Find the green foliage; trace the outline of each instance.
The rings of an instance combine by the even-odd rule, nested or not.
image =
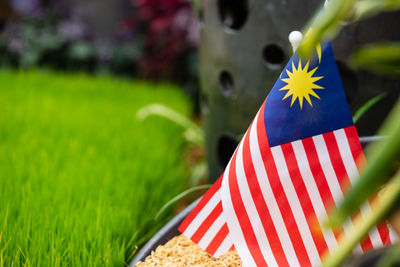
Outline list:
[[[299,55],[305,57],[309,57],[319,42],[330,38],[331,39],[338,33],[343,26],[342,21],[349,19],[355,0],[331,0],[327,5],[326,10],[324,6],[320,8],[316,14],[308,23],[303,31],[303,32],[307,33],[304,39],[298,48]],[[313,29],[310,32],[309,29]]]
[[[358,20],[367,18],[378,14],[382,12],[391,11],[395,10],[400,9],[400,1],[398,0],[360,0],[355,3],[354,10],[354,19],[352,19],[356,21]]]
[[[355,124],[356,124],[359,119],[372,107],[383,98],[386,96],[386,93],[382,93],[374,97],[361,106],[356,112],[353,117],[353,120]]]
[[[192,187],[186,190],[174,197],[161,207],[161,208],[157,213],[155,217],[156,220],[158,220],[163,213],[177,202],[186,196],[194,192],[199,191],[203,191],[210,188],[211,186],[211,184],[207,184],[205,185],[201,185]]]
[[[365,46],[360,49],[354,54],[352,58],[353,64],[357,67],[361,67],[368,68],[376,72],[389,73],[387,74],[400,75],[400,43],[385,43],[383,44],[377,44]]]
[[[400,171],[398,171],[396,175],[391,180],[386,187],[380,196],[380,208],[372,212],[368,212],[364,221],[355,225],[354,229],[348,237],[341,243],[339,247],[335,253],[333,257],[328,257],[323,263],[323,267],[332,267],[339,266],[351,252],[356,245],[367,235],[371,228],[383,220],[387,214],[395,204],[399,201],[400,197]],[[349,197],[346,197],[345,200],[348,201]],[[358,201],[360,198],[354,198]],[[340,207],[344,207],[343,205]],[[356,184],[359,185],[360,183]]]
[[[157,103],[153,103],[153,104],[143,107],[137,112],[137,119],[143,120],[152,115],[156,115],[167,119],[179,125],[184,128],[184,136],[189,143],[200,146],[204,146],[204,137],[203,130],[197,125],[188,118],[176,111],[164,105]]]
[[[26,22],[21,33],[23,40],[25,41],[24,50],[19,59],[19,63],[21,67],[26,68],[36,66],[45,53],[51,51],[55,51],[61,47],[64,40],[57,35],[54,28],[51,24],[45,24],[43,25],[38,23]]]
[[[0,266],[124,266],[129,262],[135,250],[139,246],[169,219],[169,213],[164,213],[158,222],[153,218],[162,205],[183,190],[186,168],[180,157],[184,143],[181,128],[161,119],[137,121],[134,115],[140,107],[156,101],[173,107],[184,115],[188,113],[189,105],[182,93],[173,86],[90,77],[85,75],[73,75],[33,72],[4,72],[0,73],[0,206]]]
[[[143,120],[153,115],[158,116],[165,118],[174,123],[181,126],[184,130],[184,137],[188,143],[192,146],[199,148],[203,150],[205,145],[204,134],[203,130],[198,125],[193,122],[188,118],[176,111],[167,107],[167,106],[157,103],[153,103],[153,104],[143,107],[137,112],[137,119]],[[203,158],[197,162],[192,168],[189,180],[189,185],[192,186],[198,185],[201,180],[208,175],[208,170],[207,165]]]
[[[299,46],[298,51],[299,54],[304,57],[309,57],[316,46],[321,41],[334,38],[337,34],[347,23],[356,21],[370,17],[384,11],[392,11],[400,9],[400,0],[330,0],[326,6],[322,6],[316,13],[314,17],[307,23],[304,32],[308,33],[306,37]],[[311,27],[312,31],[308,32]]]

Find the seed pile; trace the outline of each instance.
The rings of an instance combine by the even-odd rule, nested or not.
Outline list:
[[[178,235],[164,245],[160,246],[147,257],[144,262],[140,262],[135,266],[140,267],[179,266],[202,266],[225,267],[237,267],[242,266],[241,260],[236,251],[230,251],[223,255],[218,259],[204,251],[189,239],[182,235]]]

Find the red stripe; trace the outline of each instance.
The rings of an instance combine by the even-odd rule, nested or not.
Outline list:
[[[264,231],[267,237],[273,253],[277,262],[278,266],[290,266],[287,260],[280,241],[274,224],[272,220],[271,216],[262,194],[255,171],[250,150],[250,134],[246,134],[243,145],[243,161],[245,173],[250,192],[255,204],[258,214],[263,226]]]
[[[321,230],[321,226],[318,221],[317,217],[307,190],[298,167],[298,163],[291,143],[281,146],[291,180],[295,189],[298,198],[306,219],[309,228],[311,232],[312,236],[320,257],[328,250],[328,248]]]
[[[207,217],[201,224],[191,238],[192,241],[197,244],[208,230],[215,221],[222,213],[222,202],[220,201],[217,205]]]
[[[284,191],[282,187],[269,144],[267,139],[265,126],[264,121],[265,101],[260,112],[259,119],[257,123],[257,131],[258,141],[262,158],[266,169],[270,185],[273,192],[275,198],[277,202],[285,224],[288,233],[298,259],[301,266],[312,266],[306,250],[297,225],[293,215],[289,204]]]
[[[207,252],[212,255],[214,255],[217,250],[228,235],[229,231],[226,222],[217,233],[214,238],[210,243],[205,250]]]
[[[359,137],[356,130],[355,126],[352,126],[344,128],[345,133],[347,137],[350,148],[355,162],[359,169],[361,169],[366,163],[365,157],[360,143],[359,141]]]
[[[178,229],[182,234],[192,222],[195,218],[208,202],[216,192],[220,189],[222,181],[222,175],[205,194],[193,210],[185,219],[181,224]]]
[[[247,246],[257,266],[268,266],[262,254],[259,246],[246,209],[243,203],[240,191],[238,185],[236,174],[236,160],[238,149],[237,149],[231,161],[229,172],[228,180],[229,184],[229,188],[232,202],[235,213],[238,220]]]
[[[348,175],[344,166],[343,159],[341,156],[336,139],[333,132],[328,132],[322,135],[324,139],[327,147],[329,156],[337,178],[342,189],[343,195],[347,192],[351,185]],[[373,247],[368,235],[361,244],[363,251],[367,251]],[[357,214],[353,215],[352,218],[353,221],[358,217],[360,212],[358,210]]]
[[[363,167],[366,163],[365,157],[360,144],[358,135],[355,126],[351,126],[344,129],[350,148],[351,149],[353,158],[356,163],[359,170]],[[377,228],[383,244],[388,245],[392,244],[391,243],[389,232],[389,230],[387,224],[383,222],[377,225]],[[379,199],[376,194],[374,194],[372,200],[368,202],[372,203],[373,199],[375,201],[379,201]]]
[[[336,140],[335,136],[334,136],[333,132],[328,132],[322,135],[326,144],[328,151],[329,156],[335,173],[338,180],[343,193],[344,194],[346,193],[351,186],[351,184],[344,165],[342,159]]]
[[[392,244],[392,240],[390,240],[389,230],[388,225],[384,222],[377,224],[377,228],[380,235],[382,241],[384,245],[390,245]]]
[[[304,146],[305,151],[311,171],[317,186],[319,193],[324,205],[327,214],[336,207],[332,194],[321,166],[315,146],[312,137],[302,139],[303,148]],[[339,228],[334,230],[334,234],[337,241],[340,241],[340,236],[343,232],[343,228]]]
[[[313,175],[315,181],[320,195],[323,201],[327,214],[330,210],[335,208],[335,205],[333,197],[320,163],[316,149],[312,137],[302,139],[303,146],[305,150],[311,171]]]

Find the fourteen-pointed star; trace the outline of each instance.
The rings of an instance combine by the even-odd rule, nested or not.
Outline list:
[[[310,96],[314,96],[315,98],[320,99],[320,97],[316,94],[314,90],[319,89],[325,89],[316,83],[315,82],[325,77],[322,76],[312,77],[318,68],[318,66],[313,69],[309,71],[309,60],[306,64],[303,69],[303,67],[300,59],[297,69],[292,61],[292,73],[287,68],[286,70],[288,77],[281,80],[288,84],[278,90],[288,90],[282,101],[292,95],[290,107],[292,107],[297,98],[298,99],[301,110],[303,106],[303,99],[307,99],[306,100],[312,108],[312,102]]]

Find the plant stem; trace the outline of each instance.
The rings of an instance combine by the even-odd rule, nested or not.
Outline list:
[[[169,207],[173,204],[181,199],[185,196],[191,193],[196,191],[203,190],[210,188],[212,186],[209,184],[205,184],[207,185],[202,185],[193,187],[186,190],[176,196],[169,201],[161,207],[161,208],[157,213],[155,217],[155,220],[158,220],[161,214]]]
[[[395,176],[388,184],[382,193],[379,197],[379,202],[375,208],[373,208],[374,210],[369,212],[366,219],[357,221],[353,231],[349,237],[345,239],[343,243],[341,243],[336,251],[329,257],[323,261],[323,267],[335,267],[340,265],[345,260],[352,250],[356,245],[364,236],[368,234],[369,230],[383,219],[392,208],[393,206],[399,198],[400,194],[400,171],[398,171]]]
[[[356,124],[359,119],[363,116],[366,111],[367,111],[374,105],[384,97],[386,96],[386,93],[382,93],[378,95],[369,100],[359,108],[353,117],[354,124]]]

